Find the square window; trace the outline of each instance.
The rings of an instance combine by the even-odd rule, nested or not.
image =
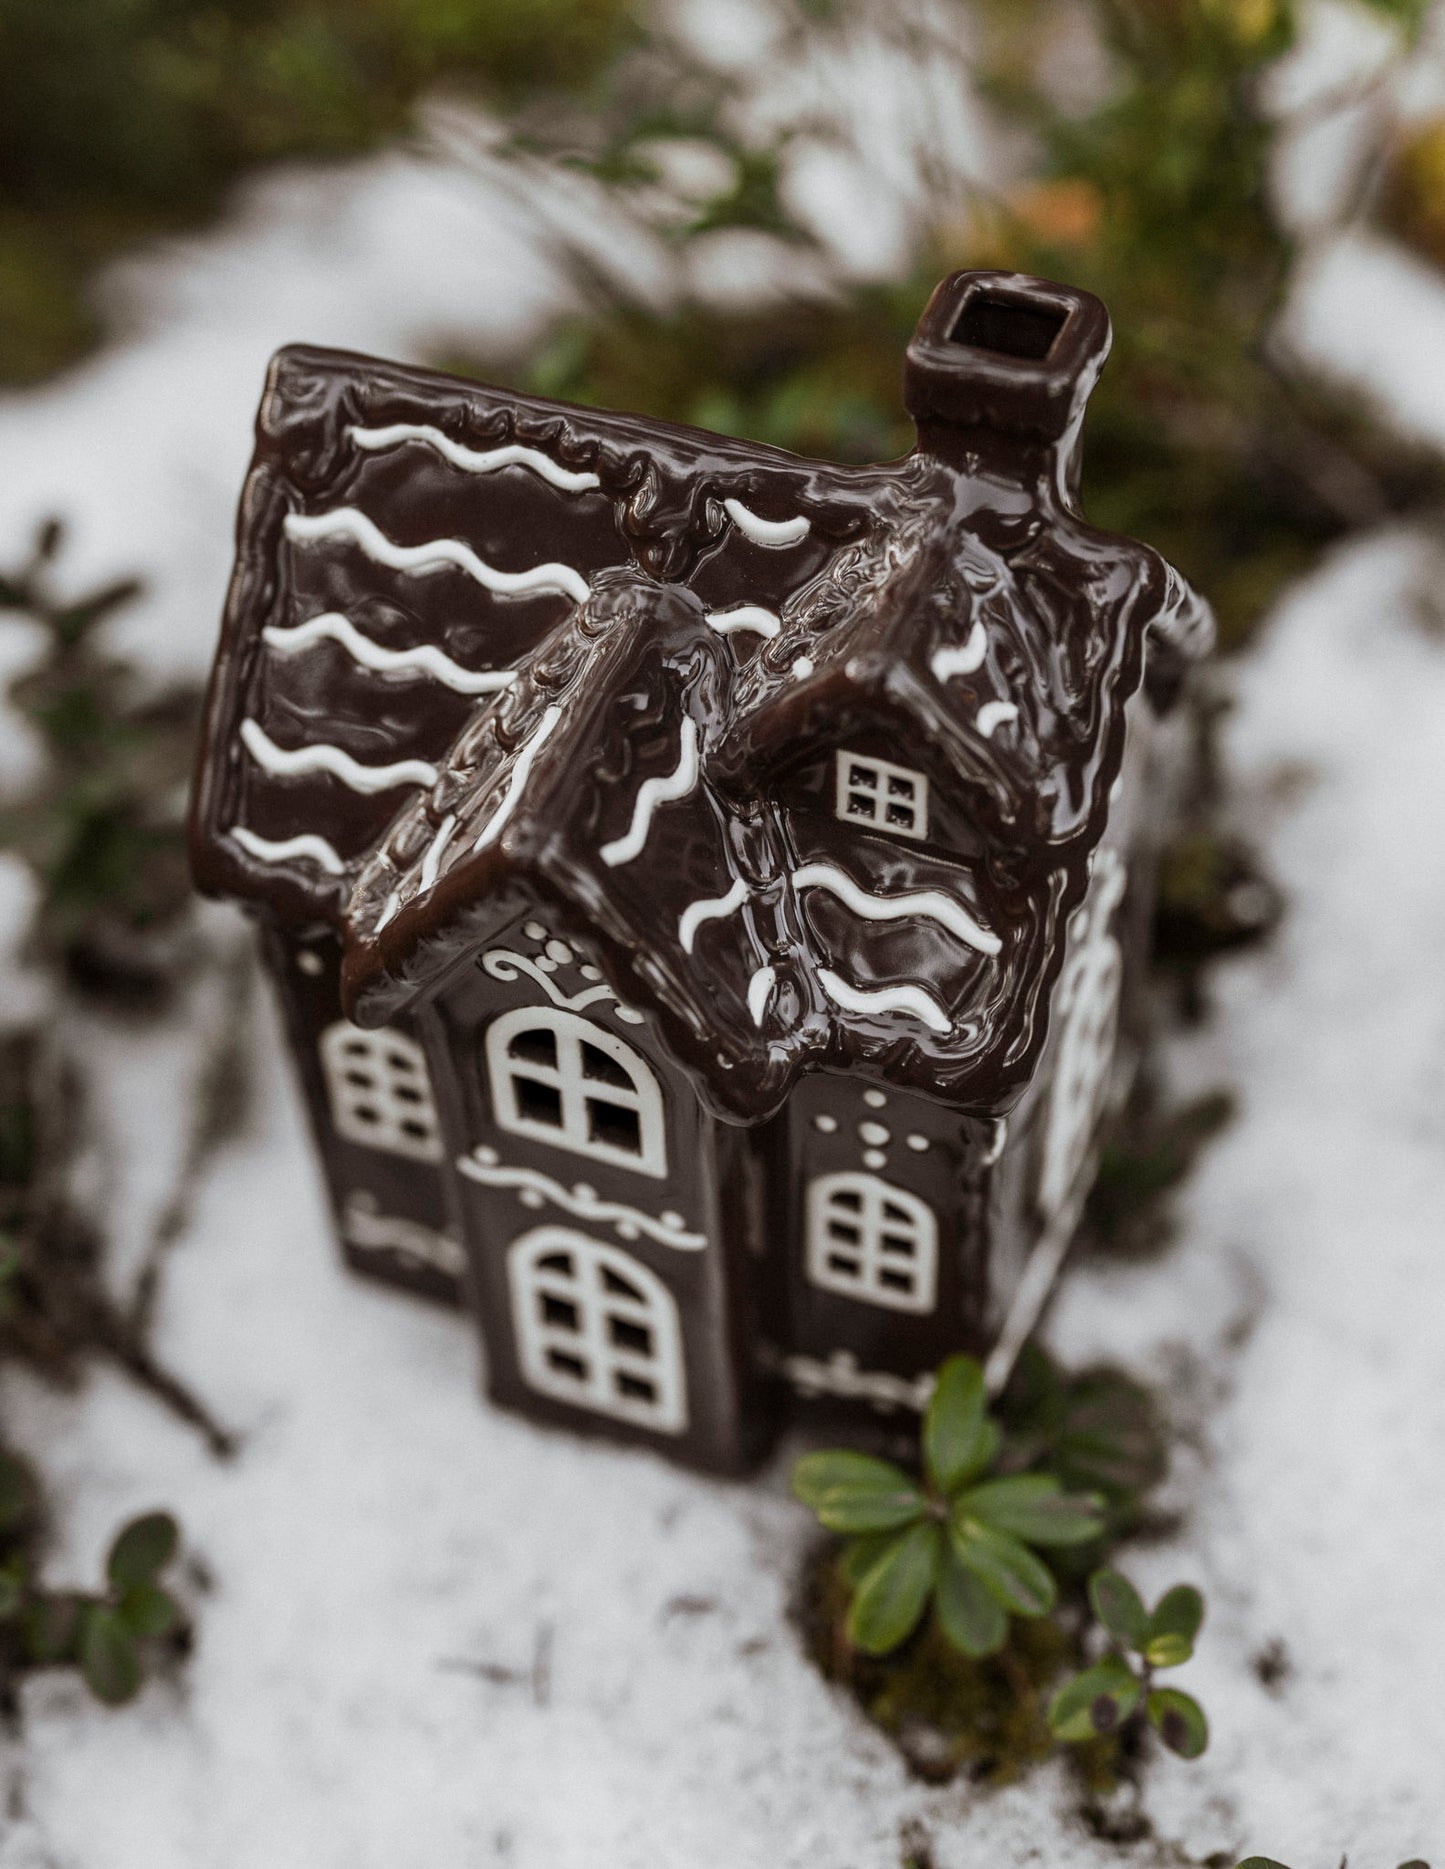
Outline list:
[[[559,1374],[575,1380],[580,1383],[585,1383],[587,1376],[586,1365],[581,1358],[555,1348],[549,1348],[546,1353],[546,1362],[550,1368]]]
[[[581,1327],[577,1306],[572,1302],[547,1293],[541,1293],[542,1320],[545,1324],[575,1332]]]
[[[656,1385],[652,1381],[624,1371],[616,1371],[615,1378],[617,1393],[623,1398],[651,1403],[655,1402],[657,1397]]]
[[[835,816],[846,821],[860,821],[903,836],[920,839],[927,837],[928,780],[924,774],[883,759],[840,751],[836,755]]]

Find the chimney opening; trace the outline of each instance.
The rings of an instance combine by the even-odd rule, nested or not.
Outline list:
[[[954,343],[1030,361],[1044,361],[1067,319],[1067,312],[975,294],[968,299],[948,337]]]

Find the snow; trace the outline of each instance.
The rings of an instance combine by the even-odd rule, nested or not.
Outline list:
[[[58,1510],[55,1580],[94,1581],[111,1531],[130,1512],[173,1504],[211,1587],[190,1580],[199,1648],[182,1674],[115,1714],[60,1675],[26,1687],[23,1741],[0,1746],[0,1869],[386,1869],[459,1862],[523,1868],[896,1869],[905,1824],[922,1824],[940,1869],[1033,1862],[1083,1869],[1119,1860],[1079,1825],[1068,1777],[1054,1766],[1003,1792],[925,1787],[803,1657],[788,1608],[810,1527],[785,1492],[786,1454],[752,1484],[717,1483],[507,1418],[478,1401],[475,1338],[466,1321],[357,1282],[338,1267],[274,1015],[263,1000],[255,1017],[259,1088],[251,1127],[216,1160],[162,1289],[158,1349],[242,1441],[225,1463],[122,1378],[99,1368],[77,1396],[58,1396],[12,1374],[1,1393],[8,1432],[44,1452]],[[1445,1488],[1445,984],[1440,932],[1445,926],[1445,644],[1419,600],[1439,573],[1428,542],[1391,530],[1341,551],[1290,594],[1233,683],[1229,748],[1245,822],[1289,895],[1289,917],[1269,949],[1216,970],[1212,1021],[1170,1045],[1173,1088],[1235,1087],[1241,1114],[1188,1183],[1176,1246],[1151,1265],[1080,1267],[1050,1326],[1066,1356],[1112,1356],[1165,1387],[1182,1440],[1169,1500],[1184,1513],[1178,1533],[1124,1560],[1145,1590],[1197,1580],[1211,1603],[1199,1656],[1180,1677],[1209,1708],[1214,1743],[1200,1763],[1158,1762],[1145,1796],[1161,1838],[1190,1852],[1262,1850],[1296,1863],[1393,1863],[1436,1846],[1445,1826],[1445,1633],[1436,1578]],[[519,218],[464,169],[407,152],[355,170],[273,181],[225,232],[161,256],[131,288],[145,314],[131,338],[54,386],[7,403],[0,435],[0,546],[13,556],[33,518],[55,506],[76,516],[81,577],[139,566],[154,584],[129,640],[156,668],[198,670],[209,655],[228,562],[230,517],[266,353],[292,337],[417,356],[441,330],[514,334],[564,289]],[[1387,249],[1355,237],[1318,255],[1291,313],[1289,338],[1445,440],[1445,286]],[[164,1190],[204,1020],[190,1007],[158,1034],[95,1025],[106,1090],[94,1173],[110,1191],[128,1272]],[[1292,1666],[1272,1693],[1252,1663],[1276,1639]],[[21,893],[4,865],[0,930],[17,927]]]

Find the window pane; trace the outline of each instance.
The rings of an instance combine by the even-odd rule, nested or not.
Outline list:
[[[561,1095],[557,1087],[526,1077],[518,1076],[514,1081],[518,1112],[525,1120],[558,1128],[562,1127],[563,1120]]]
[[[635,1109],[621,1106],[589,1097],[587,1104],[589,1131],[589,1139],[597,1144],[626,1153],[640,1155],[642,1151],[642,1135],[639,1114]]]
[[[552,1030],[541,1028],[532,1028],[518,1033],[511,1041],[508,1047],[508,1056],[554,1069],[557,1065],[556,1037]]]

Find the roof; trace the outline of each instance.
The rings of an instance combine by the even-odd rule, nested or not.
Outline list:
[[[293,926],[325,924],[342,936],[347,1007],[363,1023],[392,1018],[532,899],[554,903],[569,933],[586,932],[609,984],[647,1016],[720,1114],[753,1121],[778,1107],[798,1069],[846,1066],[980,1110],[1007,1105],[1037,1062],[1069,914],[1082,897],[1122,756],[1124,709],[1146,669],[1182,668],[1209,644],[1208,612],[1153,551],[1087,528],[1070,501],[1081,407],[1107,345],[1107,320],[1089,295],[1008,276],[968,274],[943,282],[910,349],[908,391],[922,445],[900,463],[838,467],[635,417],[600,414],[336,352],[291,348],[275,359],[261,408],[193,810],[193,860],[201,887],[261,902]],[[869,733],[901,748],[968,832],[951,850],[810,817],[789,777],[800,761]],[[988,307],[1058,314],[1045,359],[982,351],[959,337],[982,293]]]

